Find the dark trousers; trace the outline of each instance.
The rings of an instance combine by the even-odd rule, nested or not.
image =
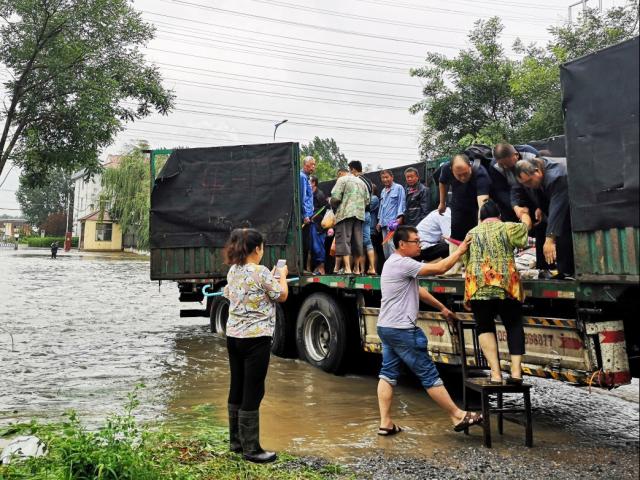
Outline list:
[[[574,260],[572,238],[571,230],[567,230],[556,238],[556,266],[559,272],[566,275],[573,275],[574,271]],[[543,251],[544,244],[546,240],[546,236],[547,222],[541,222],[538,226],[534,227],[532,233],[536,241],[536,267],[540,270],[550,270],[551,266],[546,262]]]
[[[311,229],[316,227],[312,223],[304,225],[301,230],[302,236],[303,262],[303,270],[307,270],[307,259],[309,258],[309,254],[311,249]]]
[[[473,228],[478,225],[478,214],[477,209],[473,211],[466,211],[452,208],[451,215],[451,237],[456,240],[460,241],[464,240],[468,232]]]
[[[520,302],[512,299],[492,299],[488,300],[471,300],[471,308],[476,322],[478,335],[485,333],[496,333],[495,320],[496,315],[500,315],[503,324],[507,333],[507,340],[509,353],[515,355],[523,355],[525,352],[525,341],[523,325],[522,306]]]
[[[421,250],[421,254],[417,257],[416,256],[414,260],[428,262],[440,258],[445,258],[449,256],[449,245],[445,242],[440,242],[436,244]]]
[[[258,410],[265,391],[265,380],[269,363],[272,337],[240,338],[227,337],[227,345],[230,369],[230,388],[228,400],[228,404],[240,405],[240,409],[246,411]]]

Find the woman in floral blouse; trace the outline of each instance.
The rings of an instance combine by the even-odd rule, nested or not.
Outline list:
[[[275,302],[284,302],[288,295],[286,266],[279,270],[279,280],[264,266],[260,264],[264,251],[262,234],[253,229],[236,229],[232,233],[225,247],[225,262],[230,265],[224,295],[229,301],[229,314],[226,330],[231,379],[228,401],[230,444],[230,451],[243,454],[245,460],[260,463],[276,460],[276,453],[262,450],[259,441],[259,407],[265,391],[265,380],[269,363],[272,338],[275,326],[276,315]]]
[[[522,384],[521,360],[525,350],[525,342],[522,315],[522,304],[524,294],[514,258],[514,249],[526,247],[528,237],[526,224],[501,221],[499,208],[492,200],[488,200],[481,208],[480,213],[481,224],[469,231],[472,241],[463,261],[466,267],[465,290],[465,303],[471,306],[476,321],[479,343],[491,369],[491,383],[502,384],[496,337],[495,316],[499,315],[506,330],[508,347],[511,358],[511,375],[506,381],[510,384]]]

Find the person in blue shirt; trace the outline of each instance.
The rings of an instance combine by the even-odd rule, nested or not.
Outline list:
[[[378,219],[377,230],[382,233],[383,240],[383,249],[385,258],[389,258],[395,250],[392,241],[388,240],[384,242],[388,237],[390,232],[394,231],[401,222],[405,209],[405,190],[401,185],[394,182],[393,173],[389,170],[383,170],[380,175],[383,186],[380,196],[380,205],[378,215]]]
[[[439,181],[439,188],[440,202],[438,208],[439,214],[444,214],[446,207],[447,190],[451,187],[451,238],[460,241],[464,240],[469,230],[478,225],[478,215],[479,209],[489,197],[491,184],[491,180],[486,170],[482,165],[472,166],[466,154],[459,154],[454,156],[452,160],[442,165]]]
[[[303,220],[302,235],[303,251],[304,265],[306,265],[311,245],[311,230],[310,226],[314,212],[313,196],[313,192],[311,184],[308,177],[315,172],[316,162],[312,156],[308,156],[303,159],[302,169],[300,170],[299,181],[300,200],[301,210],[301,216]]]

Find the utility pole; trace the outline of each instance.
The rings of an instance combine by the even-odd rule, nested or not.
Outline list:
[[[581,0],[577,2],[569,5],[568,8],[568,17],[569,23],[572,23],[572,8],[579,5],[583,5],[582,6],[583,13],[587,8],[587,1],[589,0]],[[601,13],[602,11],[602,0],[598,0],[598,8]]]

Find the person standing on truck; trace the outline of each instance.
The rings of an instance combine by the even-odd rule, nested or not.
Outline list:
[[[478,214],[480,206],[489,198],[491,183],[489,175],[483,165],[471,165],[469,158],[464,154],[456,154],[450,162],[443,163],[439,180],[439,202],[438,211],[442,216],[446,209],[447,192],[450,186],[452,191],[451,200],[451,237],[458,241],[462,241],[470,230],[478,224]]]
[[[330,204],[335,209],[336,223],[334,228],[336,245],[336,259],[340,256],[344,274],[360,273],[359,264],[356,260],[363,255],[363,226],[365,218],[365,208],[369,203],[370,197],[365,183],[351,173],[339,177],[331,192]],[[350,254],[355,260],[354,270],[352,273]]]
[[[405,193],[405,209],[402,218],[402,225],[416,226],[426,217],[429,212],[429,205],[428,190],[425,185],[421,182],[418,170],[413,167],[408,167],[404,172],[406,182]]]
[[[309,176],[315,172],[316,166],[316,161],[312,156],[308,156],[303,159],[303,165],[300,171],[299,180],[301,215],[303,220],[302,231],[303,254],[304,264],[306,267],[306,260],[309,254],[311,243],[311,230],[310,225],[314,212],[313,197],[313,193],[311,185],[309,181]]]
[[[51,251],[51,258],[53,259],[57,259],[57,252],[59,248],[59,245],[57,241],[54,241],[51,245],[50,247]]]
[[[493,152],[493,158],[488,172],[491,179],[491,187],[490,196],[496,203],[500,209],[503,221],[516,222],[521,212],[514,210],[511,201],[511,190],[519,185],[515,175],[515,165],[518,161],[523,159],[530,160],[534,158],[538,155],[538,151],[534,148],[528,145],[518,145],[514,146],[507,143],[500,143],[495,145]],[[523,207],[517,207],[516,210],[520,210]]]
[[[419,286],[418,276],[442,274],[450,269],[468,249],[468,238],[463,241],[455,253],[436,263],[424,264],[412,259],[420,254],[420,240],[416,228],[411,226],[399,226],[392,237],[396,251],[385,262],[380,279],[381,287],[381,305],[377,325],[377,332],[382,344],[382,361],[377,392],[381,419],[378,435],[391,436],[403,430],[392,422],[391,411],[393,388],[396,384],[401,370],[401,363],[405,363],[420,380],[427,393],[449,416],[457,432],[482,422],[482,416],[478,413],[463,411],[453,402],[440,377],[427,349],[427,338],[422,330],[416,325],[420,300],[437,309],[449,321],[456,321],[456,316],[424,288]]]
[[[318,187],[318,177],[311,175],[309,178],[313,193],[314,212],[317,212],[312,220],[313,225],[310,225],[311,233],[311,248],[310,269],[314,275],[325,275],[325,270],[326,251],[325,247],[326,233],[321,224],[323,217],[328,206],[328,202],[324,193]]]
[[[383,240],[383,249],[385,258],[389,258],[392,254],[394,250],[393,243],[389,237],[390,233],[395,230],[400,223],[405,210],[405,193],[402,186],[394,182],[393,172],[390,170],[382,170],[380,174],[383,187],[380,197],[380,205],[379,209],[377,230],[381,232]]]
[[[468,235],[472,238],[468,251],[462,259],[465,266],[465,303],[471,307],[477,327],[478,341],[491,370],[490,383],[502,384],[502,379],[496,337],[495,316],[499,315],[507,333],[507,340],[511,361],[511,375],[507,380],[507,384],[522,384],[521,360],[525,352],[525,340],[522,313],[522,302],[524,298],[524,292],[514,258],[514,249],[526,247],[528,240],[528,231],[525,223],[515,222],[502,222],[500,209],[494,201],[488,200],[480,209],[481,224],[471,230]]]
[[[272,338],[275,327],[276,315],[275,302],[285,302],[288,296],[287,265],[272,272],[260,264],[264,251],[263,236],[255,229],[234,229],[224,249],[224,261],[230,266],[223,295],[229,300],[229,314],[226,329],[227,345],[230,369],[230,386],[228,403],[230,451],[242,454],[244,459],[258,464],[276,460],[276,454],[262,449],[259,440],[259,408],[265,392],[265,381],[270,358]]]
[[[574,265],[572,237],[566,164],[545,158],[537,157],[531,160],[521,160],[516,163],[515,170],[518,186],[512,190],[512,202],[514,206],[525,206],[532,203],[546,218],[545,243],[536,241],[537,252],[540,248],[548,265],[557,264],[558,273],[557,278],[561,279],[572,276],[574,272]],[[523,210],[520,215],[520,219],[530,230],[535,226],[528,210]]]
[[[369,197],[369,202],[365,208],[365,218],[363,226],[363,248],[369,261],[369,269],[367,273],[371,274],[375,274],[375,256],[374,249],[371,237],[371,213],[370,209],[373,192],[373,185],[371,181],[362,174],[362,165],[360,161],[350,161],[348,165],[351,174],[363,181],[367,189]],[[354,269],[362,273],[365,271],[365,257],[364,255],[355,260],[357,267]]]

